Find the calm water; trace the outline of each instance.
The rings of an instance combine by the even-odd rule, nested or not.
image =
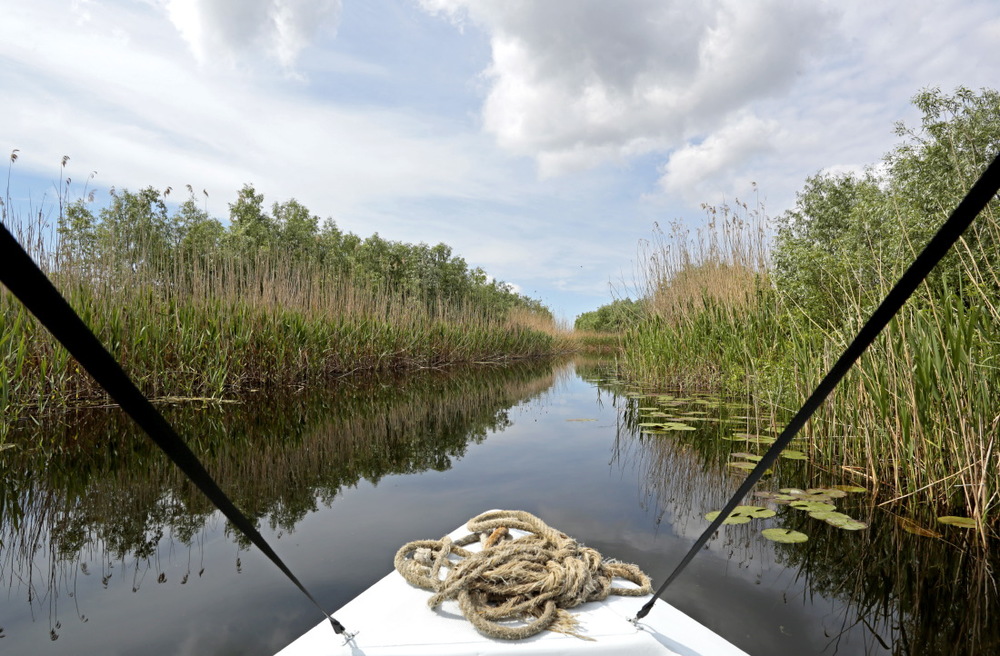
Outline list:
[[[241,508],[259,520],[263,534],[321,603],[334,610],[390,571],[397,547],[416,538],[438,538],[485,509],[524,509],[611,557],[637,563],[661,582],[707,524],[702,514],[720,508],[741,478],[724,465],[732,446],[717,437],[748,423],[745,409],[698,398],[673,409],[688,414],[700,430],[669,436],[641,436],[635,428],[644,399],[628,397],[596,367],[580,362],[523,364],[499,369],[438,372],[219,406],[181,405],[164,408]],[[272,564],[232,535],[225,523],[114,410],[100,410],[32,428],[31,440],[66,445],[48,460],[14,449],[2,452],[0,577],[7,594],[0,596],[0,654],[272,654],[322,619]],[[835,530],[788,509],[764,523],[725,527],[669,590],[665,599],[752,654],[991,653],[999,645],[989,613],[998,599],[986,561],[976,557],[975,545],[913,537],[859,496],[850,511],[873,525],[859,534]],[[834,483],[804,463],[788,462],[774,474],[785,484]],[[776,545],[759,537],[760,528],[780,525],[808,531],[812,540],[802,545]]]

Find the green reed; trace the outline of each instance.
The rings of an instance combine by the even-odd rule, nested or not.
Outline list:
[[[493,362],[544,355],[569,348],[564,330],[528,312],[487,310],[470,300],[429,302],[415,294],[405,294],[386,285],[271,252],[252,256],[236,253],[186,255],[176,250],[167,254],[141,242],[123,258],[120,250],[106,249],[97,259],[36,238],[34,230],[22,227],[20,237],[76,311],[149,396],[217,397],[259,387],[298,385],[353,373],[432,367],[465,362]],[[0,408],[5,418],[1,430],[5,435],[14,420],[74,404],[104,402],[104,393],[5,288],[0,293]]]
[[[812,440],[814,462],[822,468],[852,476],[877,491],[881,503],[914,511],[928,506],[943,514],[966,514],[977,519],[982,529],[995,524],[1000,493],[1000,457],[996,443],[1000,421],[1000,323],[995,270],[976,266],[982,256],[966,241],[953,256],[962,289],[921,288],[829,398],[805,429]],[[896,279],[890,266],[873,287],[840,301],[850,314],[840,325],[820,325],[769,280],[770,268],[764,260],[747,275],[745,253],[758,248],[763,213],[740,206],[715,213],[730,226],[728,249],[706,248],[703,242],[720,228],[711,224],[695,240],[676,234],[649,254],[645,298],[652,299],[650,316],[623,332],[620,365],[627,377],[642,383],[692,389],[709,388],[737,394],[748,393],[774,410],[797,408],[832,365]],[[991,210],[980,216],[979,234],[1000,234],[1000,224]]]

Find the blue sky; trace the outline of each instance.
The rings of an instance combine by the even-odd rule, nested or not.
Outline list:
[[[874,163],[895,143],[894,122],[918,118],[908,100],[923,87],[1000,87],[1000,4],[992,0],[833,1],[763,0],[549,0],[523,3],[511,0],[107,0],[7,2],[0,27],[0,149],[20,149],[11,174],[11,199],[22,207],[51,207],[64,154],[73,197],[96,187],[99,205],[111,188],[207,189],[209,211],[222,219],[241,185],[251,182],[269,203],[294,198],[353,233],[409,242],[446,243],[469,262],[545,303],[568,321],[632,287],[639,243],[652,235],[654,222],[702,222],[701,204],[751,197],[753,180],[772,215],[789,207],[806,177],[822,170],[857,170]]]

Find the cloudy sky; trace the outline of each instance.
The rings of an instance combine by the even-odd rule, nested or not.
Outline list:
[[[70,0],[7,1],[0,15],[0,149],[20,151],[9,182],[12,201],[34,208],[51,207],[64,154],[73,196],[96,187],[100,204],[110,186],[207,189],[210,212],[223,219],[238,189],[249,181],[272,202],[295,198],[350,232],[410,242],[447,243],[469,262],[542,301],[567,320],[607,302],[632,280],[639,242],[650,237],[655,222],[701,222],[700,204],[751,198],[753,181],[771,214],[788,207],[806,177],[823,169],[850,170],[873,164],[896,142],[893,124],[918,118],[908,100],[923,87],[1000,87],[1000,4],[993,0],[757,0]]]

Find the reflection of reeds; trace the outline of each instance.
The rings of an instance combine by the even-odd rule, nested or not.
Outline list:
[[[950,528],[943,539],[918,535],[922,527],[937,528],[934,513],[925,508],[917,512],[916,521],[905,521],[880,509],[871,495],[853,495],[837,502],[841,509],[871,525],[864,531],[842,531],[787,507],[779,507],[779,522],[808,532],[807,543],[777,548],[755,535],[765,523],[723,527],[719,534],[734,563],[779,563],[798,569],[798,578],[808,585],[808,592],[843,601],[840,625],[828,625],[829,651],[835,652],[840,641],[849,634],[852,642],[862,635],[867,653],[891,653],[898,656],[931,654],[970,656],[1000,651],[1000,624],[994,621],[1000,597],[994,572],[1000,561],[995,547],[982,541],[980,534]],[[639,436],[637,407],[651,402],[615,397],[620,409],[614,459],[622,468],[635,467],[638,471],[637,483],[649,508],[660,517],[667,516],[675,533],[693,537],[709,523],[701,519],[706,511],[721,508],[739,483],[739,477],[726,473],[724,463],[732,447],[720,442],[717,431],[707,425],[695,431],[668,436]],[[793,465],[774,472],[779,479],[761,486],[772,490],[784,486],[805,488],[825,482],[837,483],[842,477]],[[760,422],[748,419],[749,426],[774,425],[769,417]]]
[[[969,539],[954,533],[955,541],[921,537],[905,530],[897,518],[871,506],[865,519],[872,525],[862,534],[846,535],[832,527],[820,527],[801,548],[783,550],[779,558],[788,565],[797,566],[812,590],[850,601],[852,612],[844,621],[845,629],[854,624],[864,624],[871,634],[871,647],[876,650],[880,647],[895,655],[936,654],[952,656],[972,656],[996,652],[1000,647],[1000,627],[994,619],[1000,602],[994,570],[998,564],[996,551],[983,546],[974,533],[967,534]],[[930,527],[934,524],[933,514],[924,513],[920,521]]]
[[[320,503],[329,504],[341,490],[364,479],[376,482],[385,475],[447,469],[473,443],[508,426],[507,409],[544,391],[558,381],[554,363],[523,362],[488,368],[453,369],[366,380],[341,381],[338,385],[276,396],[252,395],[245,404],[205,405],[202,401],[164,407],[164,411],[240,509],[253,519],[287,532]],[[158,574],[156,558],[167,538],[191,548],[215,511],[209,503],[117,409],[84,410],[21,428],[18,444],[45,443],[45,448],[0,450],[0,512],[0,578],[15,591],[27,591],[29,602],[53,604],[79,574],[81,564],[101,563],[106,572],[114,561],[122,563],[115,571]]]

